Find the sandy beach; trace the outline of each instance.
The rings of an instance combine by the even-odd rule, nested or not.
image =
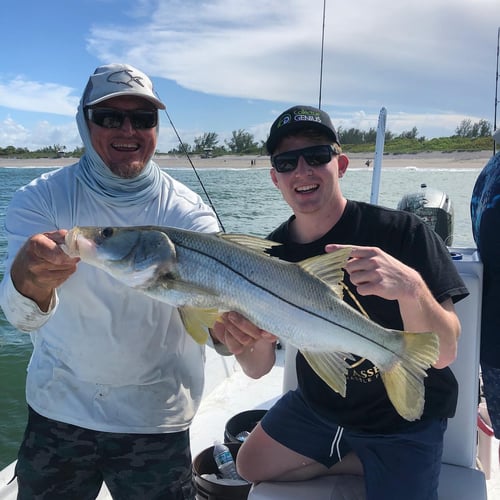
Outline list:
[[[477,151],[473,152],[437,152],[410,154],[384,154],[382,161],[383,168],[446,168],[450,169],[465,168],[482,168],[491,156],[493,151]],[[197,169],[210,168],[265,168],[270,166],[269,156],[238,155],[229,155],[213,158],[201,158],[197,155],[193,155],[190,159]],[[77,158],[19,159],[0,158],[0,167],[55,167],[71,165],[76,162]],[[167,155],[157,155],[154,160],[163,168],[192,168],[187,157]],[[373,167],[374,153],[351,153],[347,152],[351,168],[368,168]],[[370,166],[366,166],[368,161]]]

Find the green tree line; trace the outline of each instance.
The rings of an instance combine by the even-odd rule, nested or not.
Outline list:
[[[491,123],[485,120],[473,121],[465,118],[457,127],[453,136],[428,139],[420,135],[416,127],[396,135],[390,131],[385,131],[385,143],[384,152],[395,154],[413,153],[429,151],[475,151],[492,149],[493,144]],[[266,155],[265,141],[257,141],[251,133],[243,129],[233,130],[230,138],[222,142],[216,132],[207,132],[195,138],[193,144],[183,143],[167,152],[167,154],[182,154],[199,155],[203,157],[214,157],[228,154],[245,155]],[[69,152],[64,145],[55,144],[32,152],[26,148],[18,148],[14,146],[0,147],[0,157],[28,159],[29,158],[54,158],[63,156],[80,157],[85,150],[81,147]],[[365,131],[354,128],[346,129],[339,127],[338,131],[344,152],[373,152],[375,148],[377,130],[374,128]]]

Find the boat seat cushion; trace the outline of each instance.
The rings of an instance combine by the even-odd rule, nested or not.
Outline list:
[[[293,482],[265,482],[252,486],[247,500],[302,500],[306,499],[323,500],[365,500],[364,482],[362,477],[358,476],[338,475],[340,476],[324,476],[307,481]],[[461,499],[486,500],[487,496],[484,472],[474,469],[452,465],[442,464],[438,494],[439,500],[454,500]]]

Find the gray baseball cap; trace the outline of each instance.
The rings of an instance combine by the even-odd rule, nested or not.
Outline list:
[[[156,95],[150,78],[144,73],[130,65],[115,63],[98,67],[90,77],[83,95],[83,107],[91,106],[108,99],[119,96],[128,96],[126,95],[141,97],[151,102],[159,109],[165,109],[165,106]]]

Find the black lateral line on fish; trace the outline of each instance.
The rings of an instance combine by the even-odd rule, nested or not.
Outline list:
[[[335,322],[329,319],[319,315],[283,298],[277,294],[266,288],[264,288],[239,271],[230,266],[225,262],[219,259],[213,255],[205,252],[200,249],[194,248],[187,245],[175,242],[175,245],[200,254],[220,264],[256,287],[266,291],[268,293],[274,297],[306,313],[333,324],[342,328],[366,340],[368,340],[373,344],[379,346],[387,351],[392,353],[397,357],[404,359],[407,357],[390,349],[386,346],[373,340],[363,336],[355,330]],[[417,381],[419,378],[411,374]]]

